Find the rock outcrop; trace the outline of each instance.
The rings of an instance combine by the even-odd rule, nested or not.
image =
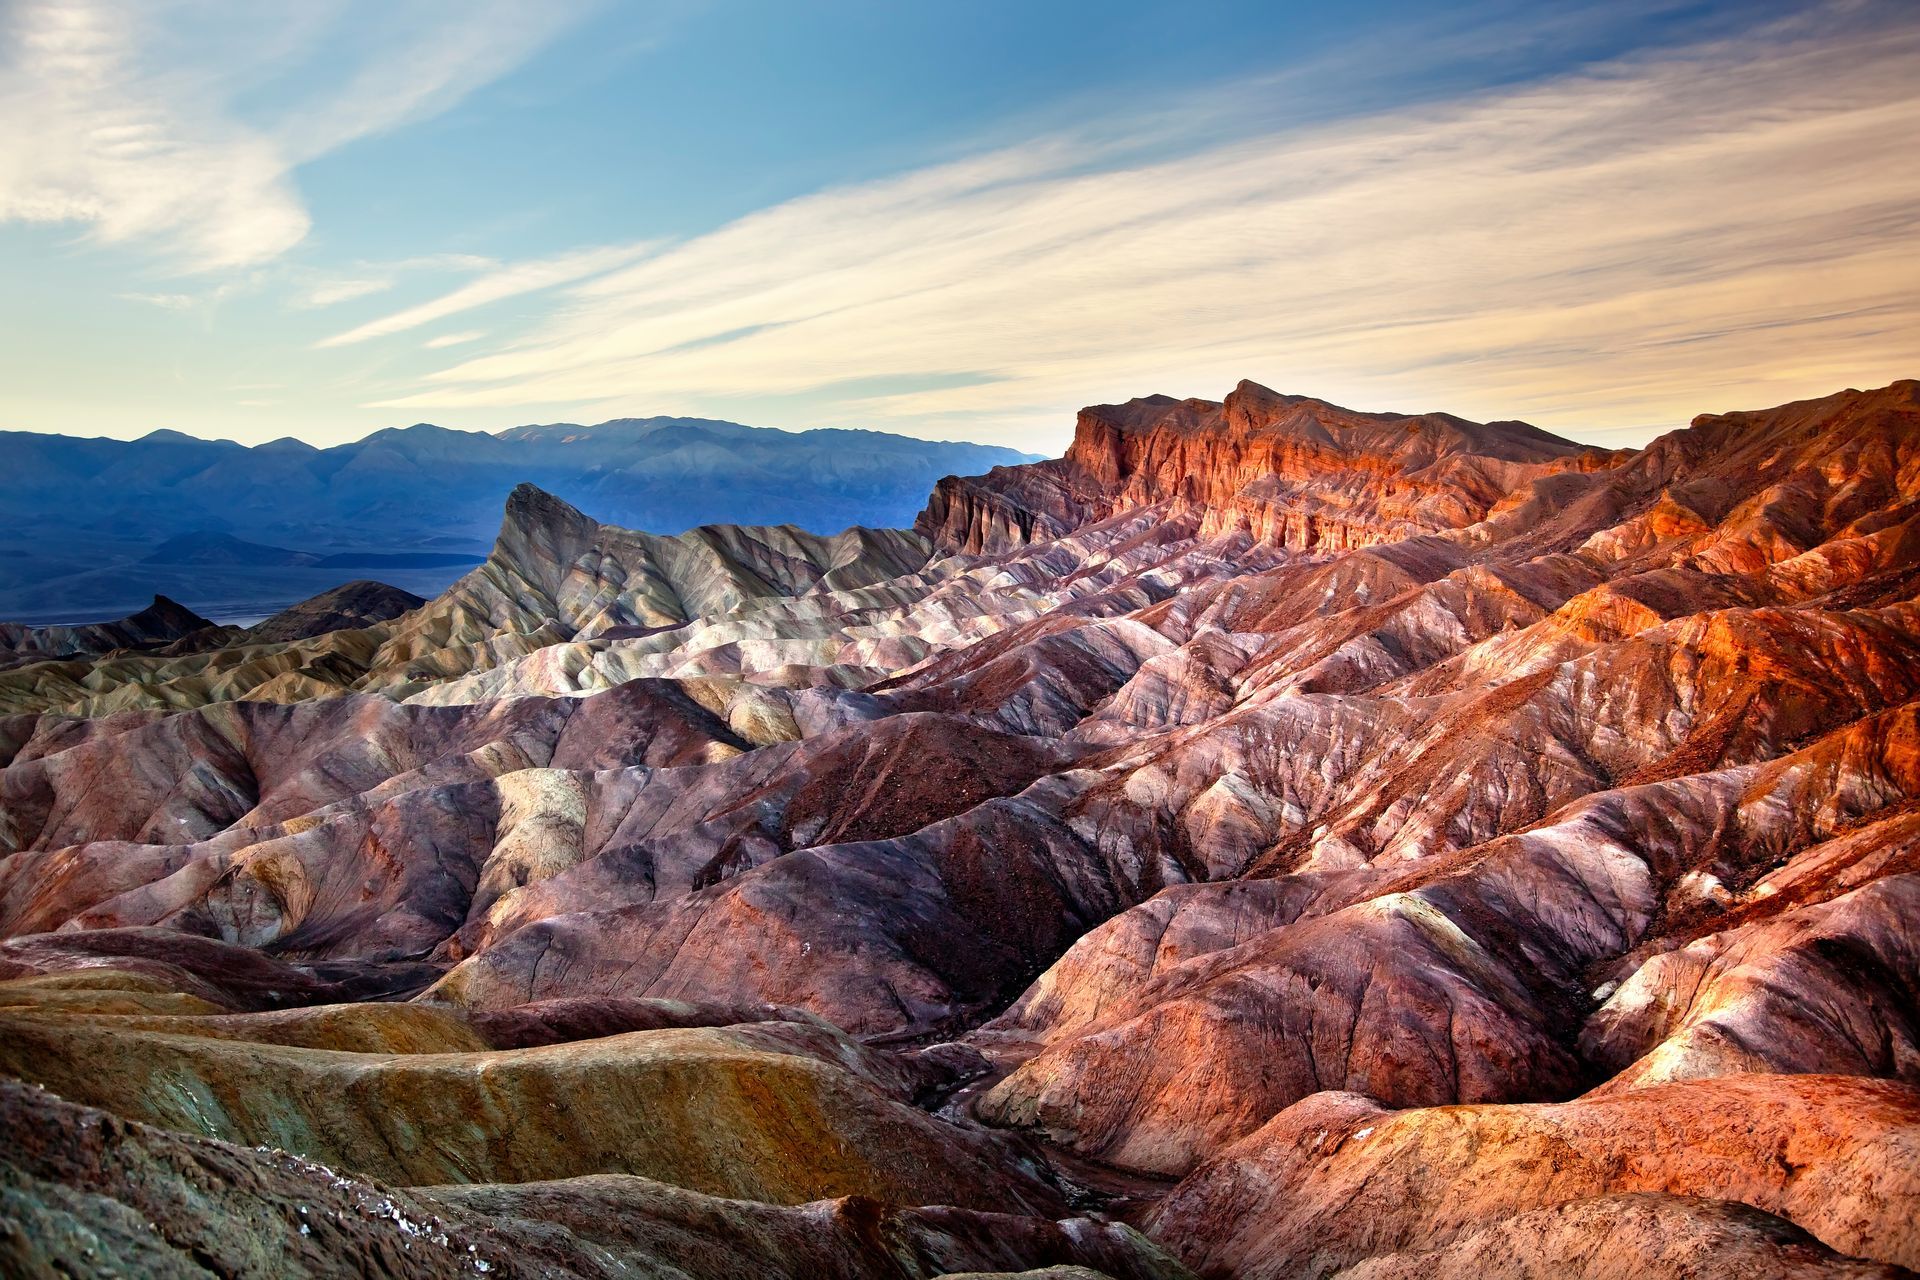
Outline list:
[[[1906,1269],[1844,1257],[1782,1219],[1740,1203],[1658,1193],[1631,1193],[1580,1200],[1519,1214],[1454,1237],[1448,1244],[1376,1256],[1335,1273],[1345,1280],[1523,1280],[1530,1277],[1577,1275],[1592,1280],[1644,1280],[1734,1274],[1778,1280],[1816,1280],[1821,1277],[1885,1280],[1910,1274]]]
[[[1530,482],[1563,470],[1596,470],[1614,459],[1517,422],[1478,424],[1444,414],[1407,415],[1359,413],[1307,397],[1280,394],[1244,381],[1222,402],[1154,396],[1081,410],[1070,449],[1057,463],[998,468],[982,477],[942,479],[916,527],[944,550],[969,553],[997,552],[1065,533],[1120,512],[1152,507],[1199,515],[1203,538],[1239,529],[1291,551],[1339,552],[1470,526]]]
[[[1152,1212],[1148,1227],[1200,1272],[1254,1278],[1336,1274],[1369,1258],[1450,1249],[1483,1250],[1488,1229],[1565,1231],[1567,1207],[1635,1193],[1658,1193],[1691,1201],[1687,1217],[1731,1200],[1794,1223],[1830,1250],[1905,1268],[1920,1260],[1920,1237],[1912,1226],[1920,1199],[1920,1095],[1904,1086],[1855,1078],[1807,1076],[1732,1076],[1555,1105],[1459,1107],[1392,1112],[1356,1095],[1327,1091],[1296,1105],[1183,1180]],[[1655,1260],[1664,1242],[1641,1232],[1620,1241],[1620,1255]],[[1775,1228],[1774,1239],[1789,1244],[1801,1237]]]

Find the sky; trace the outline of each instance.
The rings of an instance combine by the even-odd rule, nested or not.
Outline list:
[[[1011,2],[354,0],[209,4],[183,0],[0,0],[0,428],[133,438],[160,427],[254,444],[290,434],[324,446],[416,420],[469,429],[674,413],[796,429],[842,425],[1059,452],[1080,406],[1158,392],[1218,399],[1242,378],[1358,408],[1518,419],[1606,446],[1637,445],[1694,417],[1920,376],[1920,6],[1908,0],[1556,3]]]

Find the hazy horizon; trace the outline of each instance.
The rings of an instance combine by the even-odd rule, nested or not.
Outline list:
[[[562,421],[520,422],[497,428],[469,428],[458,423],[423,420],[391,422],[373,426],[357,436],[314,443],[291,433],[259,440],[245,441],[186,428],[159,426],[137,435],[102,433],[86,434],[25,427],[0,426],[0,434],[14,433],[59,436],[70,439],[135,443],[155,437],[181,436],[207,443],[227,443],[251,450],[293,439],[321,450],[363,443],[370,437],[386,432],[428,428],[464,434],[500,438],[516,431],[570,427],[591,430],[623,422],[666,421],[715,424],[796,435],[835,431],[878,434],[936,444],[970,445],[984,442],[917,435],[897,429],[830,425],[798,427],[767,423],[747,423],[698,415],[618,413],[611,417],[589,422]],[[1035,453],[1034,458],[1058,456]]]
[[[1638,444],[1703,412],[1763,406],[1910,375],[1920,340],[1920,167],[1884,163],[1920,136],[1920,12],[1900,3],[1535,5],[1289,4],[926,7],[668,4],[641,11],[598,3],[377,6],[344,0],[285,14],[98,2],[15,6],[6,17],[0,96],[15,127],[0,142],[0,261],[9,281],[0,429],[131,438],[162,428],[250,443],[291,435],[322,446],[423,419],[472,431],[645,412],[804,428],[861,428],[1059,453],[1078,407],[1153,392],[1216,398],[1242,378],[1356,407],[1520,419],[1593,444]]]

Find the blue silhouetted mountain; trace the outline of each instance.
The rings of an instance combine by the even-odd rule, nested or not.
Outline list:
[[[270,566],[311,565],[319,562],[321,558],[312,554],[246,541],[229,534],[205,530],[186,533],[167,539],[141,560],[142,564],[213,564]]]
[[[134,441],[0,431],[0,617],[58,621],[131,610],[160,590],[226,621],[261,615],[368,572],[405,589],[430,596],[485,554],[508,492],[528,481],[619,526],[669,534],[710,523],[791,524],[823,534],[854,526],[907,527],[938,479],[1032,459],[1010,449],[850,430],[788,432],[704,419],[660,417],[520,427],[493,434],[423,424],[380,430],[352,443],[321,449],[287,437],[251,448],[162,428]]]

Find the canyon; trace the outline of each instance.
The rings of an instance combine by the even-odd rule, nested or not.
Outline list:
[[[9,1274],[775,1276],[1906,1276],[1920,1254],[1920,381],[1704,417],[1635,451],[1590,448],[1519,423],[1355,411],[1243,382],[1219,402],[1155,396],[1082,410],[1066,456],[937,480],[911,529],[721,523],[655,534],[604,523],[533,483],[513,488],[488,556],[431,600],[361,582],[242,630],[163,600],[115,625],[0,628],[0,1261]]]

